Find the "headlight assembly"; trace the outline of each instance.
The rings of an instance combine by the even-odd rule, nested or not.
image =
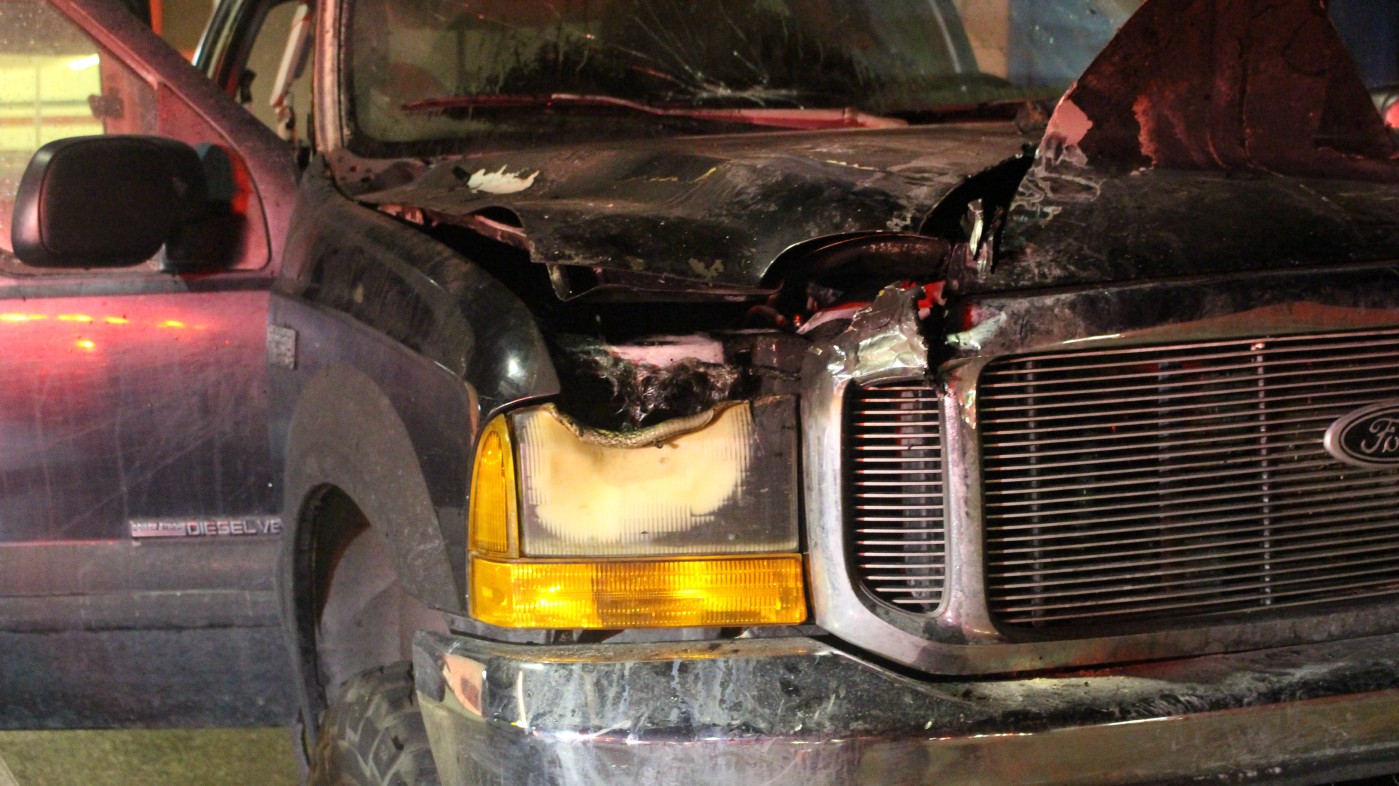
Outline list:
[[[585,430],[549,406],[527,409],[489,423],[478,446],[470,517],[471,613],[482,621],[507,627],[582,628],[725,626],[798,623],[806,619],[802,559],[797,550],[795,406],[788,398],[725,405],[705,413],[626,435]]]

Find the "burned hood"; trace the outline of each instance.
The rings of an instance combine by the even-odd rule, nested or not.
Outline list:
[[[1063,97],[1051,118],[1036,161],[1006,210],[995,260],[965,273],[967,289],[997,290],[1310,267],[1399,258],[1399,170],[1395,148],[1340,37],[1319,0],[1148,0]]]
[[[1399,183],[1394,144],[1372,103],[1359,71],[1329,17],[1324,0],[1148,0],[1065,94],[1050,121],[1041,150],[1047,164],[1111,169],[1124,166],[1261,173]]]
[[[1085,169],[1068,178],[1039,176],[1027,179],[1010,216],[996,263],[986,271],[967,270],[962,291],[997,291],[1104,284],[1174,277],[1313,269],[1347,264],[1399,259],[1399,190],[1391,185],[1361,181],[1148,168],[1120,175]]]
[[[1023,152],[1028,140],[1011,123],[893,129],[679,138],[670,140],[526,150],[459,158],[439,163],[406,185],[361,195],[360,200],[387,210],[414,209],[439,222],[461,223],[524,246],[537,263],[607,268],[668,280],[680,288],[751,291],[763,287],[770,268],[785,250],[809,240],[864,233],[917,232],[926,214],[967,177]]]

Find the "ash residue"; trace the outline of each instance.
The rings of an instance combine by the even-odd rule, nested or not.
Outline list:
[[[737,366],[692,358],[670,359],[663,364],[646,362],[622,356],[614,347],[597,339],[560,336],[555,348],[555,358],[565,391],[559,402],[560,409],[581,422],[594,427],[624,431],[640,428],[666,419],[697,414],[733,398],[745,375]]]

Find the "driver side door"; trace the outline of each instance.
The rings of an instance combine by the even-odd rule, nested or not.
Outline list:
[[[268,451],[265,354],[268,294],[294,192],[295,169],[289,148],[205,80],[113,0],[0,0],[0,230],[0,513],[0,724],[0,728],[136,725],[235,725],[285,722],[290,714],[287,673],[272,584],[280,531],[278,477]],[[171,266],[162,252],[132,267],[34,268],[14,255],[9,220],[25,167],[38,147],[59,138],[114,134],[154,135],[218,149],[230,166],[221,181],[235,229],[205,265]],[[115,201],[130,198],[120,183],[94,178],[88,187]]]

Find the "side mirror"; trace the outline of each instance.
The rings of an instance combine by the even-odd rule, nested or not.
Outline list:
[[[87,268],[133,266],[151,258],[165,244],[168,258],[179,248],[204,245],[184,236],[196,232],[217,210],[209,195],[209,185],[199,153],[183,142],[157,137],[112,135],[66,138],[46,144],[36,152],[22,178],[17,192],[11,229],[14,254],[27,265],[56,268]]]

